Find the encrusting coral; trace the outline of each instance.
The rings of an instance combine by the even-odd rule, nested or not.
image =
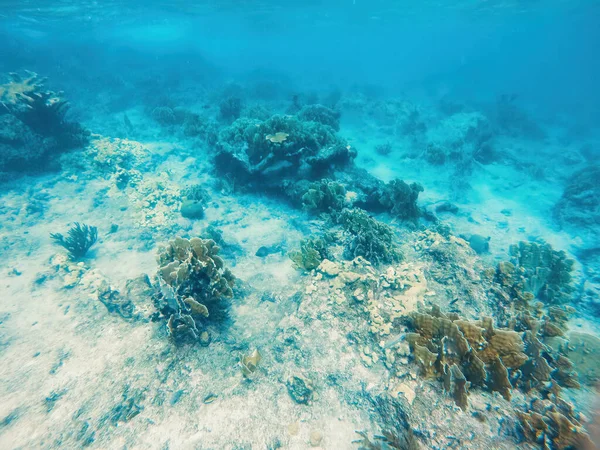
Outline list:
[[[162,316],[166,319],[169,336],[177,343],[192,341],[207,345],[211,339],[207,329],[208,324],[221,324],[227,317],[228,301],[233,295],[232,289],[235,278],[218,255],[220,249],[213,240],[194,238],[190,240],[178,237],[159,250],[158,259],[159,268],[157,275],[159,289],[157,290],[155,303]]]

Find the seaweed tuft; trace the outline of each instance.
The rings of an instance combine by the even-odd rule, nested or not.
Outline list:
[[[59,233],[51,233],[50,236],[57,244],[62,246],[68,251],[70,258],[74,260],[84,257],[92,246],[96,243],[98,236],[97,227],[75,222],[71,228],[70,228],[66,237]]]

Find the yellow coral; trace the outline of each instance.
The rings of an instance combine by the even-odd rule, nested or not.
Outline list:
[[[270,135],[266,135],[266,140],[268,140],[273,143],[281,143],[285,141],[289,135],[289,134],[282,132],[278,132],[273,135],[269,134]]]

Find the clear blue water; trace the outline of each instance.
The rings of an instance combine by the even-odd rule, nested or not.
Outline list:
[[[592,449],[598,443],[597,383],[600,379],[600,58],[600,2],[588,0],[424,1],[362,0],[250,1],[0,1],[0,366],[0,449],[50,448],[269,449],[557,448]],[[431,336],[417,321],[436,304],[447,321],[467,320],[484,330],[476,344],[458,321],[457,334],[468,337],[468,358],[455,335]],[[518,345],[505,353],[494,349],[487,317]],[[207,241],[174,241],[175,237],[214,239],[220,251]],[[457,369],[467,377],[465,404]],[[485,379],[477,379],[472,358],[480,362]],[[509,390],[494,375],[502,365]],[[538,353],[529,336],[536,336],[544,350]],[[65,244],[70,229],[77,245]]]

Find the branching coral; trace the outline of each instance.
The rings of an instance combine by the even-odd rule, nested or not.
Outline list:
[[[344,255],[347,259],[352,259],[361,256],[373,263],[392,263],[400,260],[402,256],[394,240],[394,232],[392,228],[386,224],[378,221],[370,216],[363,210],[356,208],[354,209],[344,209],[337,220],[338,220],[347,235],[345,244]]]
[[[330,240],[328,236],[321,237],[315,237],[303,240],[301,243],[299,251],[290,252],[289,257],[296,265],[299,268],[309,271],[317,268],[324,259],[332,258],[331,257],[329,249]]]
[[[214,241],[195,238],[189,240],[178,237],[160,250],[158,257],[159,268],[157,276],[160,289],[156,296],[156,304],[160,312],[166,319],[169,334],[176,343],[191,341],[198,341],[207,345],[210,337],[206,328],[209,323],[217,324],[223,322],[227,316],[228,301],[233,295],[232,289],[235,278],[218,255],[219,248]]]
[[[564,251],[556,251],[548,244],[539,244],[528,242],[521,242],[510,247],[511,262],[500,262],[496,270],[495,281],[506,290],[512,299],[518,303],[517,307],[523,309],[531,299],[537,298],[548,304],[565,304],[571,300],[574,290],[572,275],[574,261],[568,258]]]
[[[317,122],[330,127],[336,131],[339,131],[340,125],[340,113],[325,106],[318,104],[308,105],[301,108],[297,115],[300,120]]]
[[[70,228],[66,237],[59,233],[54,233],[50,234],[51,238],[58,244],[65,248],[68,251],[71,258],[76,259],[83,257],[97,240],[98,236],[96,227],[75,222],[73,226]]]
[[[302,203],[303,207],[306,211],[314,214],[338,212],[342,210],[346,204],[346,191],[343,185],[334,181],[324,179],[319,182],[312,183],[306,192],[302,197]]]

